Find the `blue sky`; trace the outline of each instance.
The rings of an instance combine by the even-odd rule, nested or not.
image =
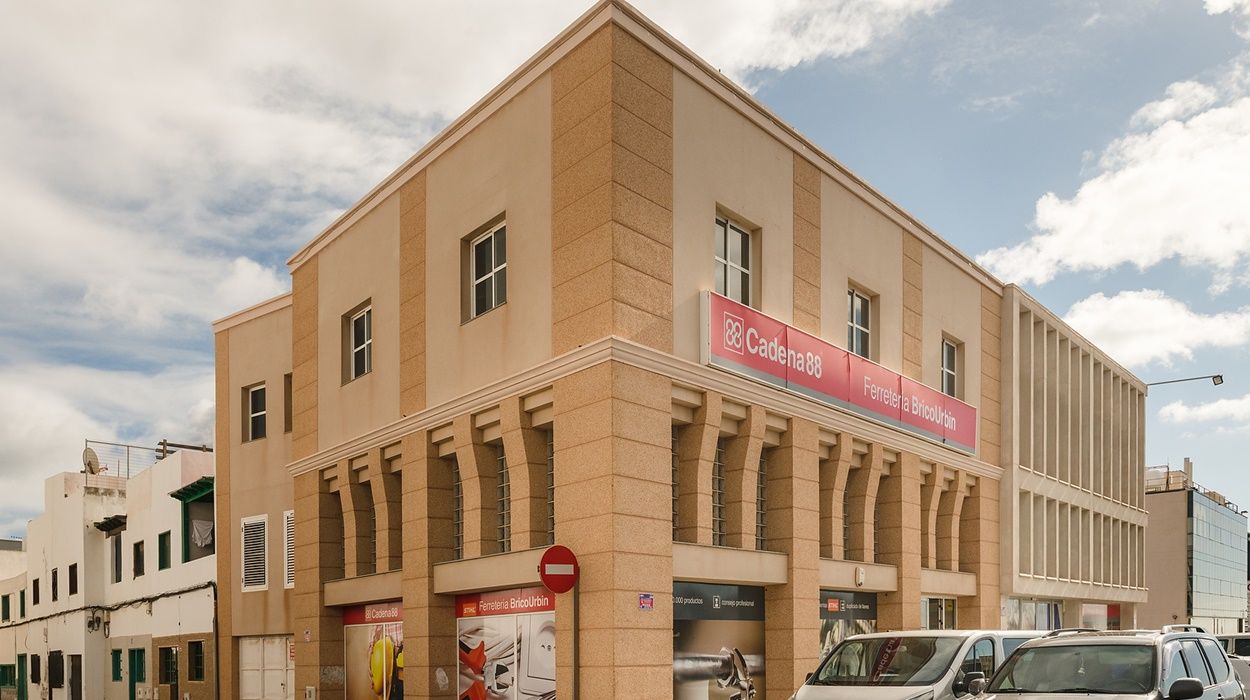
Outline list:
[[[328,3],[222,1],[206,7],[126,0],[104,6],[59,2],[11,5],[0,14],[0,282],[0,534],[19,534],[39,504],[39,484],[49,473],[78,467],[82,439],[212,441],[212,319],[287,289],[285,258],[589,6],[563,0],[373,3],[365,14]],[[1110,0],[1015,2],[977,0],[638,0],[638,6],[839,160],[1005,280],[1016,281],[1147,380],[1224,372],[1224,386],[1196,383],[1155,389],[1148,403],[1148,463],[1196,459],[1199,480],[1250,507],[1250,483],[1240,477],[1250,443],[1250,167],[1250,0]]]

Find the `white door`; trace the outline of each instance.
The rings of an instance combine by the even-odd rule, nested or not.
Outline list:
[[[291,652],[293,641],[289,636],[242,637],[239,641],[239,674],[240,700],[293,700],[294,690],[294,663]]]

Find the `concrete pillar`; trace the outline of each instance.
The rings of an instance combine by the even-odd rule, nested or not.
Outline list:
[[[802,419],[792,418],[780,446],[773,451],[767,474],[769,505],[767,516],[768,548],[788,555],[788,583],[765,589],[765,639],[767,698],[781,700],[789,697],[815,667],[819,651],[819,507],[819,439],[817,425]]]
[[[839,559],[845,558],[843,531],[845,518],[850,516],[844,512],[843,494],[848,487],[853,441],[849,433],[838,433],[837,442],[833,447],[831,458],[820,463],[820,557]]]
[[[703,398],[703,404],[695,413],[693,423],[680,429],[678,443],[678,540],[698,544],[712,544],[712,504],[711,481],[716,448],[719,437],[722,411],[721,395],[708,391]]]
[[[520,397],[509,397],[500,405],[500,421],[510,486],[512,521],[512,549],[524,549],[547,545],[547,438],[544,431],[533,428],[530,415],[523,409]]]
[[[938,513],[938,504],[944,483],[941,465],[934,465],[929,474],[924,476],[921,488],[921,567],[932,569],[937,568],[936,542],[936,529]]]
[[[561,697],[596,698],[627,697],[650,698],[672,697],[672,662],[671,419],[671,381],[663,376],[610,360],[556,381],[553,393],[557,542],[569,547],[578,556],[581,568],[579,589],[581,617],[576,641],[580,649],[579,690],[573,691],[573,593],[557,596],[557,676]],[[642,611],[637,601],[640,592],[654,593],[654,609]]]
[[[952,571],[958,571],[960,546],[959,537],[962,509],[968,478],[965,472],[958,471],[950,485],[941,495],[938,503],[937,534],[936,542],[937,552],[937,568]]]
[[[959,535],[959,570],[977,575],[977,595],[957,600],[960,626],[966,628],[997,628],[1001,622],[999,571],[999,486],[997,481],[980,476],[963,502]]]
[[[898,569],[898,586],[895,592],[881,594],[878,599],[878,624],[881,629],[912,629],[920,626],[919,612],[921,561],[920,555],[921,509],[921,477],[918,456],[908,453],[902,453],[889,476],[882,480],[877,531],[879,537],[878,550],[881,562],[893,565]]]
[[[473,427],[471,415],[462,415],[453,420],[454,443],[461,481],[461,488],[463,507],[463,557],[468,558],[499,552],[497,532],[498,505],[497,500],[498,472],[498,456],[495,448],[482,442],[480,430]]]
[[[386,572],[402,568],[402,473],[399,459],[386,454],[380,448],[369,452],[367,470],[376,516],[375,549],[375,572]]]
[[[757,493],[760,457],[762,452],[766,418],[763,407],[753,406],[748,409],[747,418],[741,423],[738,435],[727,441],[724,456],[725,463],[726,517],[726,546],[749,549],[756,549]]]
[[[451,560],[453,553],[453,486],[451,466],[448,460],[440,459],[425,430],[404,437],[402,454],[403,488],[402,497],[404,526],[402,584],[405,646],[405,695],[407,699],[450,698],[455,697],[457,672],[457,644],[453,597],[433,594],[432,568],[435,563]]]
[[[342,509],[344,561],[344,576],[351,577],[375,573],[376,550],[371,551],[370,541],[375,535],[372,519],[373,497],[369,484],[360,482],[360,470],[353,469],[350,462],[345,460],[337,464],[340,502]]]
[[[295,504],[296,573],[293,612],[295,628],[295,683],[298,688],[316,687],[320,696],[332,697],[344,693],[344,659],[342,618],[338,609],[325,607],[321,585],[323,581],[341,578],[344,572],[342,507],[338,495],[331,491],[329,483],[321,471],[310,471],[294,478]]]
[[[883,466],[883,453],[881,445],[873,443],[869,445],[867,454],[863,456],[861,466],[849,472],[847,488],[850,492],[849,505],[851,510],[849,535],[850,543],[849,551],[845,555],[845,559],[870,563],[874,561],[874,514],[881,473]]]

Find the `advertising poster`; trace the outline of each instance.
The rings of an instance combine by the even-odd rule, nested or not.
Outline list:
[[[540,587],[496,591],[456,597],[458,661],[457,699],[462,700],[552,700],[556,699],[555,614],[555,597],[550,591]]]
[[[764,689],[765,628],[764,621],[764,589],[759,587],[679,582],[674,582],[674,700],[747,700],[754,690],[761,697]]]
[[[852,635],[876,632],[877,622],[877,595],[873,593],[820,590],[821,654],[825,654],[844,639]]]
[[[401,605],[397,602],[344,608],[345,667],[346,700],[403,700],[403,618]]]

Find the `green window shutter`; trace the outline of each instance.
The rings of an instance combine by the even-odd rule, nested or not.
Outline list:
[[[167,531],[159,534],[158,539],[158,565],[160,570],[164,570],[170,568],[171,564],[171,533]]]
[[[117,682],[122,680],[122,651],[119,649],[113,649],[111,652],[111,662],[112,680]]]

